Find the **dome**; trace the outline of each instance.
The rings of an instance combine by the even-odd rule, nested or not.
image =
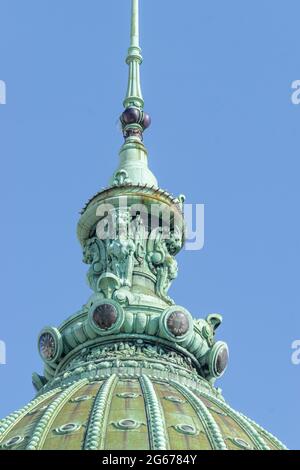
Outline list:
[[[86,377],[52,389],[39,395],[23,409],[1,422],[1,448],[16,450],[27,449],[36,450],[40,449],[49,450],[61,449],[68,450],[84,449],[89,450],[101,449],[106,450],[237,450],[277,450],[286,448],[276,438],[240,413],[233,410],[213,388],[203,381],[196,381],[170,374],[128,368],[122,372],[116,369],[109,370],[105,374],[92,378]]]
[[[177,255],[183,247],[185,239],[184,195],[176,197],[158,187],[157,180],[148,168],[148,154],[144,146],[142,133],[150,123],[150,117],[143,112],[144,104],[140,88],[139,69],[142,59],[138,35],[138,0],[133,0],[131,45],[128,52],[129,80],[122,123],[125,141],[120,152],[120,164],[112,179],[109,187],[97,193],[87,204],[81,213],[77,231],[83,254],[83,262],[88,265],[87,280],[93,293],[81,309],[57,327],[44,327],[38,338],[38,350],[44,365],[43,375],[33,373],[33,384],[37,392],[35,398],[23,408],[0,421],[0,450],[212,450],[280,450],[286,448],[281,442],[254,422],[232,408],[225,402],[220,389],[215,387],[215,382],[226,372],[229,356],[227,343],[216,339],[216,332],[222,321],[221,315],[212,313],[203,318],[179,305],[170,297],[169,290],[178,273]]]

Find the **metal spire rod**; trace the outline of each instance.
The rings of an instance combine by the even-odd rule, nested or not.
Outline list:
[[[131,29],[131,47],[135,47],[139,48],[140,47],[139,40],[139,0],[132,0],[132,8]]]
[[[131,36],[130,45],[126,61],[129,67],[129,75],[127,92],[126,97],[123,104],[125,108],[133,106],[143,109],[144,105],[144,102],[141,89],[140,76],[140,66],[143,59],[141,54],[141,50],[139,42],[139,0],[132,0],[131,27]]]

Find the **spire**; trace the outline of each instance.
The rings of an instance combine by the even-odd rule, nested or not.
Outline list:
[[[144,102],[141,89],[140,76],[140,66],[143,59],[141,53],[139,38],[139,0],[132,0],[131,27],[131,40],[126,61],[129,67],[129,72],[128,85],[126,97],[124,101],[124,107],[127,108],[131,106],[135,106],[141,109],[144,107]]]
[[[143,60],[142,58],[139,37],[139,0],[132,0],[131,25],[131,38],[126,61],[129,67],[128,87],[124,103],[125,110],[121,117],[122,128],[125,139],[134,137],[139,141],[143,141],[143,131],[150,126],[151,122],[150,116],[144,112],[144,102],[141,89],[140,74],[140,66]]]
[[[120,118],[123,134],[125,141],[120,152],[120,164],[111,181],[111,184],[116,185],[120,184],[120,181],[135,184],[139,184],[158,187],[157,180],[148,167],[147,151],[143,143],[143,132],[151,125],[151,118],[144,110],[144,102],[141,89],[140,74],[140,66],[143,60],[142,58],[139,37],[139,0],[132,0],[131,23],[130,45],[126,61],[129,67],[129,72],[127,92],[123,104],[125,109]]]

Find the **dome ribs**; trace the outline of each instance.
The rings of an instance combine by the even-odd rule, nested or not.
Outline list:
[[[48,399],[58,393],[62,389],[59,387],[52,390],[33,400],[28,404],[18,411],[11,414],[5,419],[1,421],[0,428],[0,444],[4,440],[13,427],[15,427],[18,422],[35,408],[44,403]]]
[[[198,391],[199,395],[215,404],[232,418],[246,433],[254,444],[258,450],[270,450],[263,439],[256,430],[250,422],[240,413],[234,410],[228,405],[224,402],[201,391]]]
[[[200,420],[208,436],[212,446],[213,450],[227,450],[227,447],[223,438],[219,427],[213,418],[211,414],[203,402],[190,390],[186,386],[174,381],[170,381],[171,385],[180,393],[186,398],[193,407],[197,413]]]
[[[70,386],[60,394],[46,410],[42,417],[37,424],[28,445],[27,446],[26,450],[39,450],[42,448],[47,435],[55,419],[67,401],[71,398],[73,394],[79,391],[88,381],[87,379],[83,379]]]
[[[168,435],[167,433],[163,410],[152,383],[148,376],[142,375],[140,378],[140,382],[144,397],[146,410],[147,415],[149,424],[149,432],[150,448],[153,450],[165,450],[169,449]]]
[[[118,377],[114,374],[103,383],[99,391],[95,400],[87,430],[85,440],[84,446],[84,450],[100,450],[104,449],[105,441],[105,434],[102,430],[106,430],[107,426],[108,413],[109,413],[113,392],[118,381]]]

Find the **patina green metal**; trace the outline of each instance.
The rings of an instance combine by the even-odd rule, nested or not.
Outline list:
[[[132,9],[130,47],[128,51],[128,55],[126,61],[129,66],[129,75],[127,92],[126,97],[124,101],[124,108],[127,108],[131,106],[135,106],[142,109],[144,106],[144,102],[141,89],[140,72],[140,66],[143,59],[141,53],[139,34],[139,0],[132,0]]]
[[[143,141],[143,133],[150,124],[150,117],[145,113],[140,81],[141,50],[139,39],[139,0],[132,0],[131,39],[127,59],[129,70],[128,87],[121,122],[125,141],[120,152],[120,163],[107,188],[101,191],[88,201],[81,214],[77,231],[83,254],[83,260],[88,266],[87,281],[93,293],[81,309],[62,323],[59,328],[46,326],[39,335],[38,345],[44,364],[44,375],[33,373],[33,383],[37,392],[36,398],[21,410],[0,421],[0,449],[59,449],[112,450],[116,449],[193,450],[286,449],[279,440],[225,403],[220,389],[215,387],[215,381],[224,373],[228,351],[226,344],[216,340],[216,331],[223,319],[219,314],[211,314],[204,318],[197,318],[170,297],[169,290],[178,273],[177,255],[183,247],[185,239],[184,212],[184,195],[176,197],[158,187],[157,180],[148,167],[148,156]],[[106,237],[102,237],[107,227],[108,219],[115,230]],[[155,216],[149,222],[149,213]]]

